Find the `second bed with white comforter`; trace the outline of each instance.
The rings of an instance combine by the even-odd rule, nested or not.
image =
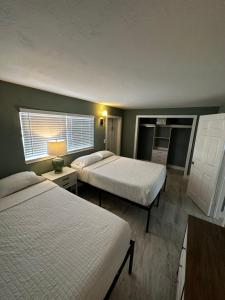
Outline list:
[[[162,165],[154,163],[132,159],[119,156],[113,155],[85,167],[80,167],[74,162],[71,166],[78,171],[78,178],[82,181],[101,189],[129,200],[147,207],[153,202],[160,191],[165,181],[166,175],[166,167]]]

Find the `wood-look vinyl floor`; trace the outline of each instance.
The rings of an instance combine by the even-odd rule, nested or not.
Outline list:
[[[153,207],[150,219],[149,233],[145,234],[146,216],[148,212],[125,202],[116,197],[103,192],[102,197],[102,206],[112,212],[124,219],[130,224],[132,231],[132,237],[135,241],[135,250],[134,257],[133,274],[129,276],[127,270],[127,265],[124,269],[111,296],[111,300],[174,300],[176,291],[176,274],[178,266],[180,253],[187,221],[188,214],[207,219],[197,207],[186,195],[186,187],[187,183],[183,176],[177,171],[169,171],[166,190],[161,196],[159,207]],[[80,196],[98,205],[98,191],[92,187],[82,186],[79,190],[79,196]]]

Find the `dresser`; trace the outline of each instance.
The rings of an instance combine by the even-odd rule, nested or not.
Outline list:
[[[177,287],[176,300],[220,300],[225,299],[225,228],[199,219],[189,215],[188,223],[182,247],[177,275]]]

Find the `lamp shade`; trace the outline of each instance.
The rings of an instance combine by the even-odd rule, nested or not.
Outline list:
[[[62,155],[66,153],[66,144],[64,140],[50,140],[52,141],[48,141],[48,154],[51,155],[55,156]]]

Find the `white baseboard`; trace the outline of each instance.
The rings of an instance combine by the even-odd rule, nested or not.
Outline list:
[[[168,164],[167,167],[173,169],[177,170],[184,171],[185,168],[183,167],[178,166],[174,165],[172,165]]]

